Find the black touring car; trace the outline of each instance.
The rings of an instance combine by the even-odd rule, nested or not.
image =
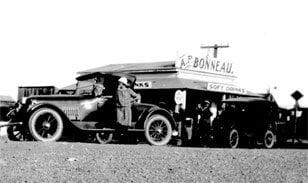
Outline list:
[[[222,101],[222,110],[218,117],[213,121],[212,128],[213,136],[217,143],[227,146],[227,147],[236,148],[242,145],[253,145],[262,144],[266,148],[272,148],[277,144],[277,140],[281,139],[284,134],[282,133],[286,126],[286,121],[282,121],[279,117],[280,110],[276,103],[262,98],[248,97],[241,97],[237,98],[232,98]]]
[[[138,137],[145,137],[148,142],[153,145],[164,145],[170,142],[172,135],[177,135],[177,129],[176,124],[171,114],[166,110],[155,105],[140,103],[136,102],[132,104],[132,125],[127,128],[118,128],[116,124],[116,114],[115,95],[119,78],[125,76],[129,81],[131,89],[136,81],[134,76],[121,73],[97,73],[83,75],[77,78],[76,91],[74,95],[40,95],[23,98],[22,102],[16,104],[13,110],[8,114],[11,119],[7,131],[10,140],[21,140],[56,141],[67,136],[75,136],[79,137],[84,135],[92,137],[101,143],[107,143],[120,134],[132,132],[135,134],[144,134]],[[87,90],[78,86],[80,82],[85,82],[91,83]],[[104,85],[103,89],[97,86]]]

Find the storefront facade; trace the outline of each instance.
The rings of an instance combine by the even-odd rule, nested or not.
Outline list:
[[[214,102],[218,102],[223,99],[234,96],[260,96],[234,84],[237,78],[234,71],[234,67],[231,63],[218,60],[214,58],[201,58],[188,55],[183,55],[175,61],[161,62],[143,63],[113,64],[79,72],[79,74],[83,74],[95,72],[124,72],[134,74],[137,78],[135,86],[136,91],[140,92],[142,96],[142,102],[147,102],[157,104],[161,102],[167,103],[172,109],[176,103],[175,97],[180,97],[184,99],[179,100],[185,109],[189,105],[196,103],[201,98],[205,98]]]

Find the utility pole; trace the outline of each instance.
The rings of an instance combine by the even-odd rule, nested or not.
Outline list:
[[[229,45],[219,45],[216,44],[212,45],[206,45],[208,46],[201,45],[201,47],[199,48],[204,49],[212,49],[213,48],[214,49],[213,56],[215,58],[217,58],[218,50],[218,48],[229,48]]]

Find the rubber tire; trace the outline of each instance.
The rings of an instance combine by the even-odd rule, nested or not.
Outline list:
[[[23,130],[16,130],[16,128],[20,129],[23,127],[20,125],[15,125],[13,126],[8,126],[7,129],[7,135],[9,140],[14,141],[21,141],[25,140],[25,135]],[[18,132],[20,133],[18,137],[17,138],[16,134],[13,133]]]
[[[113,139],[113,133],[108,133],[108,138],[107,139],[103,139],[100,137],[101,133],[96,133],[96,139],[98,143],[102,144],[106,144],[110,143]],[[104,135],[107,135],[107,133],[105,134],[102,132]]]
[[[227,147],[232,148],[238,148],[239,146],[240,139],[239,130],[238,132],[237,128],[231,128],[229,132],[227,137],[227,141],[226,144],[227,142]],[[232,136],[235,135],[237,136],[236,142],[235,144],[231,144],[231,136]]]
[[[273,148],[276,144],[277,141],[276,140],[277,138],[275,134],[272,129],[268,129],[264,134],[263,139],[263,146],[268,149],[269,149]],[[270,143],[267,142],[267,138],[269,134],[270,135],[272,140],[271,141]]]
[[[38,141],[48,142],[52,142],[56,141],[60,139],[63,133],[64,126],[63,124],[63,120],[58,112],[53,109],[49,108],[41,108],[37,110],[30,116],[30,117],[28,125],[29,126],[29,130],[34,139]],[[55,134],[50,138],[45,138],[38,134],[35,128],[36,121],[39,116],[46,113],[49,113],[53,115],[53,116],[56,120],[57,124],[57,128]]]
[[[157,146],[161,146],[165,145],[169,143],[172,137],[172,127],[170,122],[167,118],[162,115],[158,114],[151,116],[147,121],[145,125],[145,136],[149,144]],[[165,138],[161,141],[157,141],[153,140],[151,136],[150,135],[149,131],[150,127],[153,122],[157,121],[158,120],[164,122],[167,128],[167,134]]]

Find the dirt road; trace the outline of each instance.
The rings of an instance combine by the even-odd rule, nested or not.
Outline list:
[[[158,147],[147,145],[121,145],[117,144],[109,145],[82,143],[58,142],[53,143],[31,142],[16,142],[0,140],[0,170],[1,182],[308,182],[308,149],[276,149],[272,150],[260,149],[227,149],[205,148],[163,147]]]

